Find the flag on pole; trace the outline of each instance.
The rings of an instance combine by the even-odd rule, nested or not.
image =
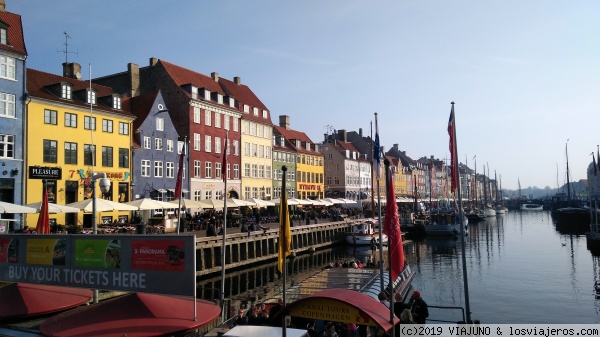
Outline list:
[[[222,180],[225,182],[227,178],[227,160],[228,140],[228,135],[227,133],[226,138],[224,143],[223,152],[222,171]]]
[[[48,197],[48,192],[46,187],[44,183],[44,189],[43,198],[40,210],[38,221],[36,227],[36,232],[39,234],[50,234],[49,222]]]
[[[454,192],[456,190],[458,183],[458,162],[456,156],[455,148],[456,137],[454,107],[454,105],[452,105],[450,116],[448,124],[448,133],[450,137],[449,147],[451,156],[451,192]]]
[[[593,164],[594,172],[594,176],[597,176],[597,165],[593,151],[591,154],[593,158]],[[599,159],[600,161],[600,158]]]
[[[598,150],[597,148],[597,154],[596,158],[597,156],[599,163],[600,161],[600,149],[597,145]],[[597,169],[598,169],[597,165],[595,165],[595,177],[597,174]]]
[[[184,140],[180,155],[178,167],[178,172],[176,184],[175,193],[174,194],[176,199],[180,199],[181,197],[182,186],[184,158],[185,156],[185,149],[186,145]]]
[[[387,173],[386,192],[386,210],[385,214],[383,232],[388,238],[388,245],[390,260],[390,268],[392,280],[395,280],[401,273],[404,267],[405,261],[399,219],[398,209],[394,190],[393,175],[390,168],[392,166],[387,166],[386,169]]]
[[[376,133],[375,136],[373,151],[373,165],[375,172],[376,178],[380,180],[381,162],[381,157],[380,142],[378,132],[378,127],[377,116],[375,116]]]
[[[291,233],[287,199],[287,194],[284,190],[281,194],[280,205],[280,227],[279,232],[278,255],[278,269],[281,273],[283,270],[283,264],[285,263],[286,257],[290,255],[291,249]]]

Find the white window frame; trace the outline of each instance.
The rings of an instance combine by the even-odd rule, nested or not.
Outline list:
[[[155,138],[155,150],[162,150],[163,148],[163,139],[161,138]]]
[[[0,77],[3,78],[14,80],[16,80],[16,59],[11,57],[0,55]]]
[[[234,140],[233,144],[234,154],[235,156],[239,156],[239,142],[240,141]]]
[[[199,178],[200,176],[201,178],[201,172],[202,168],[201,165],[201,161],[199,160],[194,160],[194,176]]]
[[[143,139],[144,145],[144,149],[151,149],[151,137],[147,136],[144,136]]]
[[[207,126],[211,126],[212,122],[212,111],[208,110],[205,110],[205,125]]]
[[[212,137],[210,135],[206,135],[205,138],[205,147],[204,145],[205,152],[212,152]]]
[[[173,152],[174,148],[174,141],[171,139],[167,139],[166,146],[166,150],[169,152]]]
[[[164,118],[156,118],[156,130],[159,131],[164,131]]]
[[[174,175],[175,167],[174,162],[166,162],[166,168],[165,175],[166,173],[166,178],[174,178],[175,174]]]
[[[239,132],[239,119],[238,119],[234,117],[233,120],[233,131],[235,132]]]
[[[113,109],[120,110],[121,110],[121,106],[122,100],[120,96],[115,96],[117,95],[113,96]]]
[[[194,141],[193,139],[194,145],[194,150],[199,151],[201,150],[201,135],[197,133],[194,133]]]
[[[214,140],[215,146],[214,151],[215,149],[215,153],[222,153],[221,148],[221,138],[219,137],[215,137]]]
[[[239,179],[240,176],[239,171],[239,164],[234,164],[233,167],[234,175],[234,179]]]
[[[1,143],[0,150],[0,158],[7,159],[13,159],[15,154],[15,136],[13,135],[4,134],[0,134],[0,145]]]
[[[146,177],[150,177],[151,172],[150,169],[150,160],[141,160],[141,176]]]
[[[194,120],[193,118],[194,123],[199,124],[201,123],[200,109],[199,107],[195,107],[193,108],[193,112]]]
[[[205,178],[212,178],[212,162],[206,161],[205,164]]]
[[[160,178],[158,177],[163,177],[163,162],[161,161],[154,161],[154,177]]]
[[[124,135],[129,135],[129,123],[119,122],[119,134]]]
[[[223,125],[225,130],[230,130],[230,121],[231,117],[230,116],[225,114],[224,116],[223,114]]]
[[[61,97],[64,99],[71,99],[72,97],[72,89],[70,85],[66,83],[62,83],[61,86]]]
[[[215,112],[214,117],[214,127],[217,128],[221,128],[221,114],[217,112]]]
[[[0,93],[0,117],[15,117],[15,95],[6,93]]]

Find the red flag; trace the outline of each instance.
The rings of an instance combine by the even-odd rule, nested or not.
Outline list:
[[[44,187],[43,199],[40,210],[40,213],[36,227],[36,232],[39,234],[50,234],[49,224],[48,199],[48,195],[47,188]]]
[[[387,235],[388,239],[388,248],[390,252],[390,267],[392,279],[395,280],[401,273],[404,267],[405,261],[399,219],[398,209],[394,190],[393,179],[393,175],[389,166],[385,166],[388,171],[388,179],[386,185],[386,209],[384,221],[383,233]]]
[[[458,164],[455,151],[456,145],[455,147],[456,137],[455,122],[454,109],[454,105],[452,104],[451,112],[448,124],[448,133],[450,137],[449,147],[451,156],[451,192],[455,191],[457,187],[458,183]]]
[[[178,172],[176,186],[175,190],[175,194],[174,194],[176,199],[180,199],[181,197],[182,186],[184,158],[185,156],[185,143],[184,141],[180,155],[178,167]]]
[[[222,172],[222,178],[224,182],[226,181],[227,177],[227,155],[228,139],[228,135],[227,135],[224,143],[223,152]]]

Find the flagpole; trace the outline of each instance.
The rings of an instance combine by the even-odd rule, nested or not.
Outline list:
[[[177,197],[179,202],[178,203],[178,214],[177,233],[179,236],[180,232],[181,225],[182,217],[181,219],[182,203],[182,189],[181,184],[182,186],[183,164],[183,158],[185,157],[185,153],[187,140],[187,136],[184,136],[184,140],[180,156],[181,156],[180,159],[179,163],[180,165],[178,175],[178,180],[175,193],[178,193]]]
[[[279,248],[279,256],[278,267],[282,274],[282,282],[283,280],[282,292],[283,306],[287,306],[286,295],[287,269],[287,256],[289,253],[290,247],[290,243],[289,220],[286,186],[286,178],[287,168],[285,165],[281,167],[282,173],[282,190],[280,206],[280,218]],[[285,314],[284,314],[281,321],[282,331],[282,336],[286,337],[286,331]]]
[[[371,217],[374,218],[375,216],[375,211],[374,192],[374,176],[372,176],[371,183]],[[374,167],[373,163],[374,149],[372,146],[371,151],[371,167],[373,173],[373,167]],[[373,127],[372,122],[370,123],[371,129],[371,139],[373,139]]]
[[[224,182],[223,207],[223,216],[222,241],[222,255],[221,288],[221,302],[223,322],[225,322],[226,318],[225,307],[224,303],[225,301],[225,285],[226,245],[226,231],[227,217],[226,219],[227,211],[226,203],[227,199],[227,157],[228,135],[227,131],[225,142],[223,149],[223,160],[222,177]]]
[[[390,336],[395,336],[394,317],[394,296],[395,298],[392,270],[392,241],[391,243],[392,238],[388,234],[388,264],[389,268],[388,277],[388,282],[390,298],[390,323],[392,326],[392,328]],[[387,186],[387,185],[391,183],[390,161],[387,159],[384,160],[385,167],[386,185],[386,198],[387,202],[390,202],[390,197],[388,194],[393,190],[393,186]],[[386,204],[386,208],[389,212],[390,206]],[[380,232],[383,226],[380,221]],[[385,216],[391,216],[387,211]],[[387,219],[386,222],[391,220]]]
[[[380,183],[381,159],[382,155],[379,141],[377,112],[374,113],[375,119],[376,137],[374,147],[373,149],[374,153],[374,163],[377,163],[376,168],[375,166],[377,181],[378,207],[379,239],[379,256],[380,278],[380,288],[384,291],[384,277],[383,258],[382,229],[381,206]]]
[[[466,259],[465,236],[464,229],[465,231],[464,217],[462,205],[461,187],[460,180],[460,175],[458,171],[452,176],[458,178],[457,185],[457,191],[459,203],[459,217],[461,233],[461,250],[462,256],[463,278],[465,297],[465,303],[466,319],[468,324],[472,323],[469,299],[467,268]],[[456,122],[454,114],[454,102],[450,102],[452,106],[451,111],[452,128],[450,137],[451,137],[453,145],[452,165],[454,169],[458,170],[457,144],[456,129]]]

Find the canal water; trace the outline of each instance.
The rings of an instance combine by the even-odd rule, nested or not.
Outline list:
[[[600,323],[600,291],[597,298],[594,285],[600,281],[600,257],[595,257],[587,250],[585,234],[560,233],[556,228],[549,211],[512,211],[476,224],[469,224],[469,234],[465,238],[466,255],[471,317],[486,324],[531,323],[559,324]],[[415,274],[412,284],[430,306],[465,307],[460,239],[442,239],[424,238],[405,245],[405,256]],[[275,271],[276,266],[274,262],[228,271],[226,281],[226,297],[238,303],[271,298],[281,291],[281,279]],[[328,262],[357,258],[366,263],[378,258],[378,253],[373,254],[368,248],[355,250],[350,247],[341,246],[298,256],[289,262],[290,274],[288,281],[299,282],[321,270]],[[457,310],[430,308],[430,318],[445,321],[460,321],[463,315]],[[199,289],[220,289],[220,275],[214,277],[204,278],[198,283]]]

